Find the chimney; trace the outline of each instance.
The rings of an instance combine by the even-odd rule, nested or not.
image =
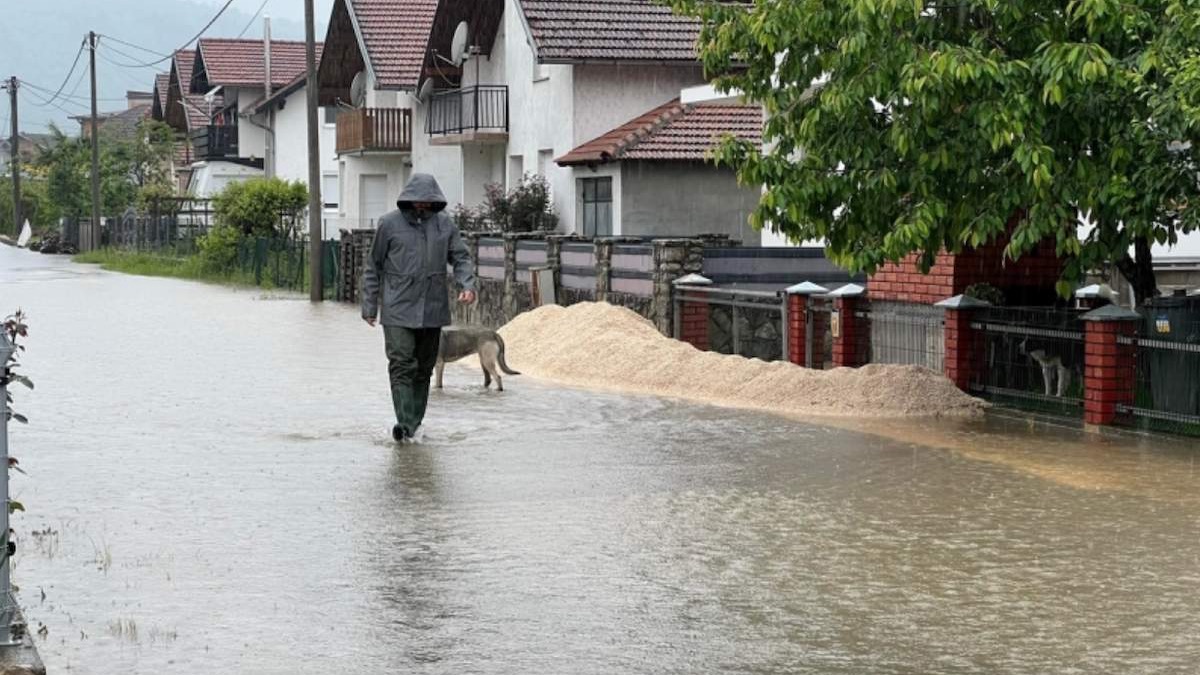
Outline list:
[[[271,30],[270,17],[264,14],[264,70],[265,74],[264,81],[265,96],[270,97],[272,93],[271,42]]]

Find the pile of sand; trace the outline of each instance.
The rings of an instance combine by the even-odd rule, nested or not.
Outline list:
[[[506,341],[508,364],[525,374],[570,385],[624,392],[664,396],[723,406],[757,409],[787,414],[885,417],[958,416],[979,414],[987,404],[963,393],[942,375],[920,367],[879,365],[819,372],[784,363],[773,363],[697,350],[691,345],[662,336],[650,322],[626,308],[600,303],[584,303],[568,307],[546,306],[519,316],[499,331]]]

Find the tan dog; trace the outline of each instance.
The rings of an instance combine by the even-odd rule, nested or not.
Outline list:
[[[520,375],[520,373],[509,368],[505,359],[505,344],[499,334],[492,330],[474,327],[449,327],[442,330],[436,365],[436,388],[443,389],[443,372],[446,363],[458,361],[472,354],[478,354],[483,371],[485,388],[489,388],[494,377],[499,391],[504,391],[501,374]]]

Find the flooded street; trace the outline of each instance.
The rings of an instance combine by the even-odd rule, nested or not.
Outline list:
[[[114,274],[0,246],[0,313],[25,308],[32,328],[24,366],[38,390],[14,392],[30,426],[12,425],[11,449],[30,476],[14,475],[12,492],[29,510],[13,516],[19,544],[14,575],[33,630],[47,626],[41,654],[53,673],[598,673],[1188,673],[1200,662],[1200,474],[1189,444],[1145,436],[1104,437],[1010,419],[911,424],[803,423],[766,415],[562,389],[526,378],[507,379],[508,393],[483,392],[476,369],[449,368],[446,392],[433,396],[426,444],[396,448],[388,438],[390,410],[381,333],[362,324],[355,308],[268,293]]]

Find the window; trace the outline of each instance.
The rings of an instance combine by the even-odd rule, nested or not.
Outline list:
[[[337,210],[339,206],[339,179],[338,174],[327,173],[322,176],[321,195],[325,210]]]
[[[612,177],[580,179],[580,185],[582,208],[582,234],[589,237],[602,236],[611,236],[613,231],[612,214],[613,201],[612,192]]]
[[[339,112],[338,106],[334,105],[324,106],[323,111],[323,123],[327,126],[335,126],[337,117]]]
[[[538,174],[545,177],[549,176],[547,172],[550,164],[551,164],[553,151],[550,149],[544,149],[539,151],[538,156]]]

